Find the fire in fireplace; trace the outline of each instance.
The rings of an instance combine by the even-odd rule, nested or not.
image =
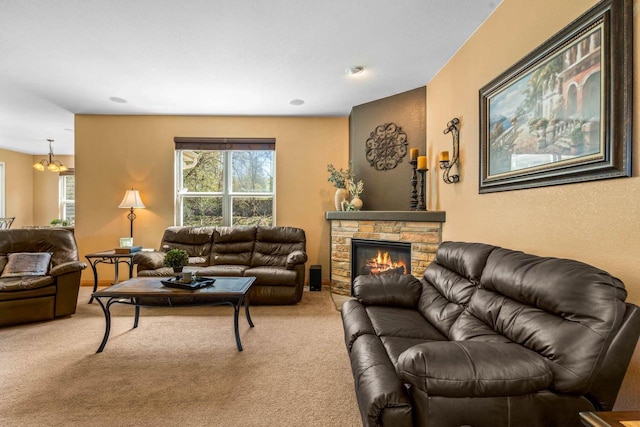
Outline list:
[[[409,274],[411,270],[411,244],[402,242],[394,242],[374,240],[352,239],[351,250],[351,274],[352,282],[358,275],[397,274]]]
[[[373,275],[385,273],[394,273],[405,274],[407,273],[405,261],[401,259],[394,260],[389,253],[390,252],[378,250],[377,256],[365,260],[364,270],[364,274],[373,274]]]

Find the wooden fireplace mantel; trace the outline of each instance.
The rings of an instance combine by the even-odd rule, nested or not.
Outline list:
[[[327,211],[324,217],[328,220],[352,220],[375,221],[400,221],[423,222],[445,222],[446,218],[446,212],[442,211]]]

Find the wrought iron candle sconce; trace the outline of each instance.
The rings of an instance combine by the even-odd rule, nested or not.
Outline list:
[[[444,134],[451,133],[452,136],[453,152],[451,159],[449,159],[449,152],[445,151],[441,153],[440,164],[440,169],[444,170],[443,177],[444,183],[451,184],[459,182],[459,175],[455,174],[451,175],[451,169],[459,160],[459,118],[454,118],[447,123],[447,127],[443,132]]]

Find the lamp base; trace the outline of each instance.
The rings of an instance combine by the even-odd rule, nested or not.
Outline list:
[[[130,208],[130,212],[128,213],[127,217],[130,221],[130,237],[133,238],[133,221],[135,220],[136,216],[133,208]]]

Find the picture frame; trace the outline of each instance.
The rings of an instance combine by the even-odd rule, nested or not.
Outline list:
[[[133,245],[133,238],[131,237],[123,237],[119,239],[120,245],[120,247],[132,247]]]
[[[486,193],[631,176],[633,43],[632,0],[606,0],[599,3],[499,76],[480,89],[480,170],[479,193]]]

